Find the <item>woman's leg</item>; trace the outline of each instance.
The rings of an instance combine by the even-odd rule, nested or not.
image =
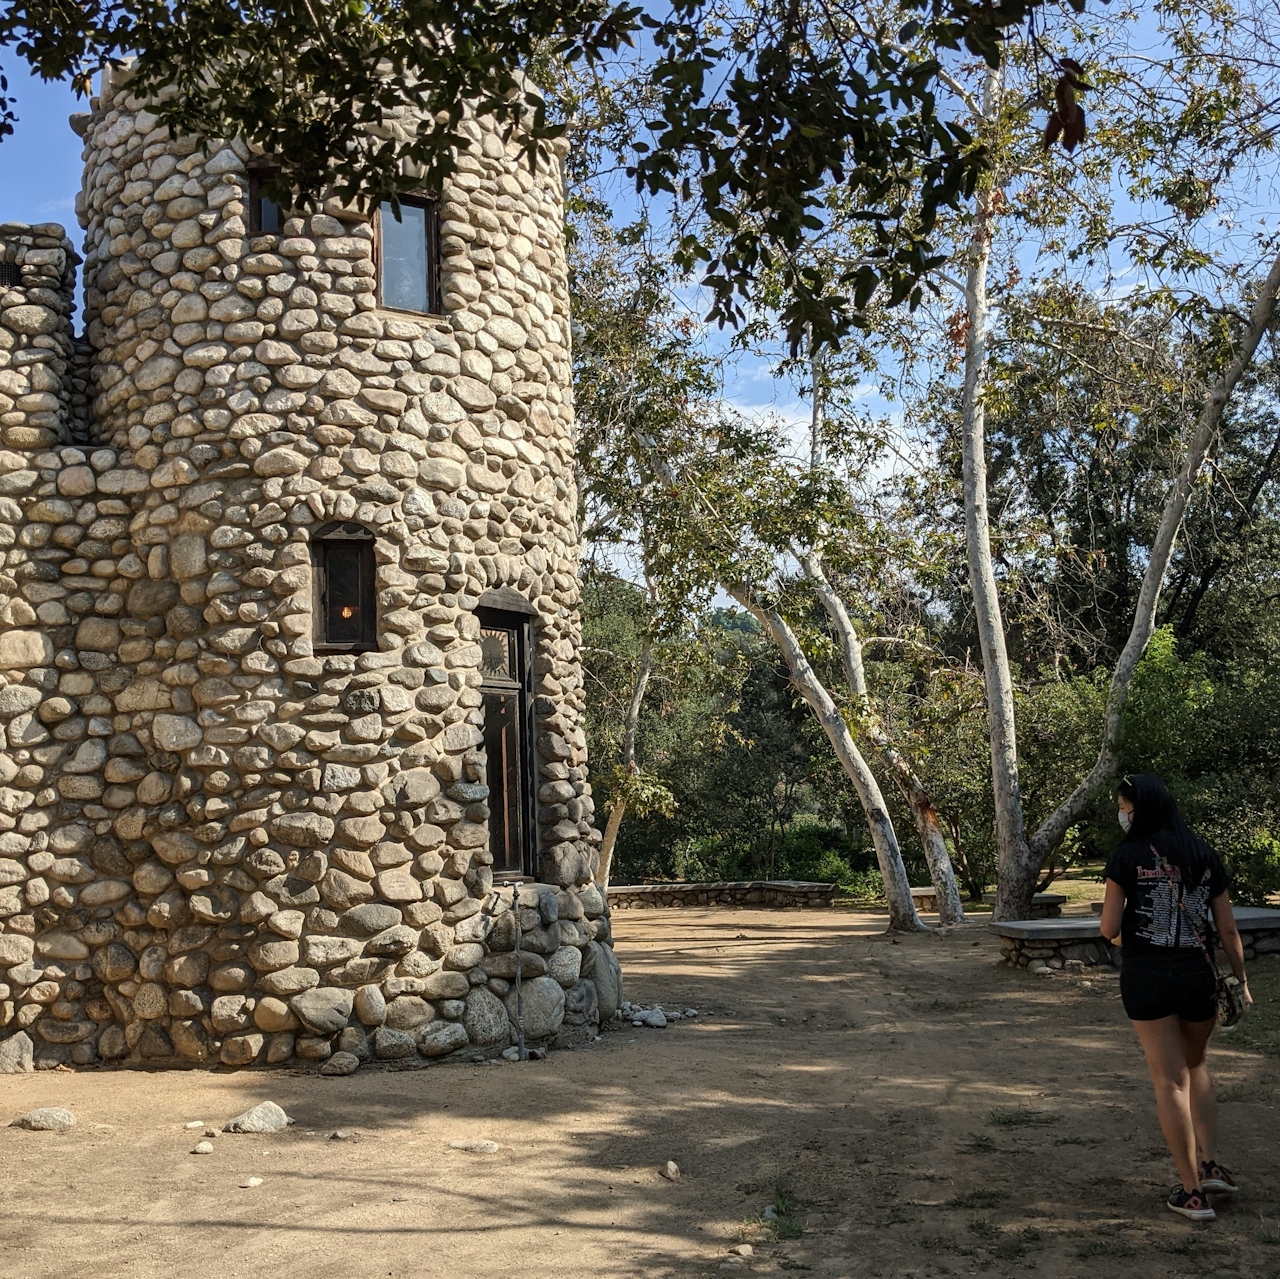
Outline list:
[[[1184,1056],[1189,1073],[1191,1111],[1197,1146],[1197,1167],[1205,1161],[1215,1159],[1217,1146],[1217,1121],[1216,1102],[1213,1082],[1208,1070],[1206,1056],[1208,1041],[1216,1025],[1216,1017],[1202,1022],[1180,1021],[1180,1028]]]
[[[1145,1054],[1155,1092],[1158,1115],[1164,1136],[1185,1191],[1200,1189],[1199,1168],[1196,1156],[1196,1134],[1192,1119],[1190,1073],[1185,1054],[1179,1018],[1174,1015],[1154,1020],[1134,1021],[1133,1025]]]

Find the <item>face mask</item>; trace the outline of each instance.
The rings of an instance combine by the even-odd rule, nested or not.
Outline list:
[[[1118,821],[1123,831],[1127,833],[1130,829],[1132,824],[1132,811],[1118,810]]]

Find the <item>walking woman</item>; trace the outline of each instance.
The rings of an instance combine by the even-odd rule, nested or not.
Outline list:
[[[1122,941],[1121,994],[1145,1055],[1155,1091],[1160,1125],[1182,1183],[1169,1194],[1168,1208],[1192,1220],[1207,1221],[1215,1217],[1207,1192],[1230,1193],[1238,1189],[1231,1174],[1218,1160],[1215,1093],[1205,1060],[1208,1041],[1216,1024],[1215,977],[1203,947],[1212,945],[1210,915],[1241,990],[1244,1008],[1252,1005],[1245,974],[1243,948],[1231,909],[1227,875],[1218,856],[1187,827],[1164,781],[1154,774],[1125,776],[1118,789],[1118,818],[1126,836],[1105,868],[1106,892],[1100,927],[1104,938]]]

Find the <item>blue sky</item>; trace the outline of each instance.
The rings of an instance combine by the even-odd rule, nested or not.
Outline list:
[[[74,202],[81,180],[81,142],[66,123],[74,111],[88,109],[64,83],[45,84],[33,77],[24,79],[20,71],[11,64],[8,69],[11,91],[18,96],[19,120],[13,136],[0,140],[0,221],[56,221],[65,225],[76,243],[81,236],[75,221]]]

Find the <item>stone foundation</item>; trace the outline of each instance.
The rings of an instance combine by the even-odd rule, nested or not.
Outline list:
[[[1026,968],[1038,960],[1051,968],[1060,969],[1069,961],[1074,960],[1089,966],[1117,966],[1118,948],[1113,947],[1098,936],[1095,941],[1066,938],[1057,939],[1045,937],[1039,939],[1001,938],[1001,950],[1005,963],[1012,967]]]
[[[807,908],[830,907],[839,890],[836,885],[801,881],[728,881],[724,882],[656,884],[623,886],[609,886],[608,895],[610,909],[683,908],[718,906],[734,907],[755,906],[778,908]]]

